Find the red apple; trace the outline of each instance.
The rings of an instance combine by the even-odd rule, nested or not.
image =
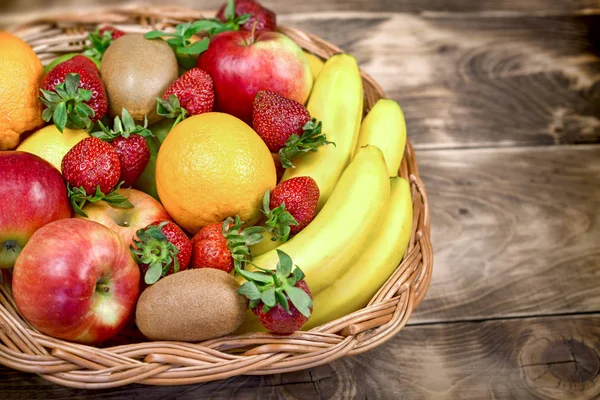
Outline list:
[[[87,214],[89,219],[99,223],[109,228],[118,234],[126,245],[130,245],[138,230],[144,228],[155,221],[160,221],[171,220],[170,216],[161,204],[151,196],[141,191],[133,189],[120,189],[116,192],[127,198],[134,207],[132,208],[116,208],[103,201],[93,203],[89,203],[83,207],[83,211]],[[75,215],[79,218],[86,218],[81,216]]]
[[[17,151],[1,151],[0,156],[0,268],[11,268],[20,252],[35,231],[41,227],[53,221],[71,217],[71,209],[66,186],[60,173],[52,164],[33,154]]]
[[[218,34],[212,38],[208,49],[198,59],[197,66],[208,72],[213,79],[216,97],[216,109],[233,115],[251,124],[253,102],[258,90],[271,90],[305,105],[311,90],[313,79],[307,59],[302,50],[294,41],[278,32],[260,32],[255,34],[247,31],[229,31]]]
[[[135,307],[139,292],[140,272],[127,247],[116,233],[101,224],[87,220],[73,218],[56,221],[46,225],[35,232],[17,259],[13,272],[12,283],[13,296],[20,314],[34,327],[43,333],[58,338],[83,343],[98,343],[115,335],[126,323]]]

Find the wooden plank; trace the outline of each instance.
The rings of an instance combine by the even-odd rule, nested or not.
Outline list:
[[[600,50],[593,45],[600,42],[600,15],[569,17],[457,17],[444,15],[372,14],[357,13],[341,14],[329,13],[309,16],[299,15],[282,18],[284,23],[304,29],[340,46],[357,57],[362,68],[373,76],[390,97],[398,101],[405,111],[408,129],[417,148],[451,148],[600,142]]]
[[[600,311],[600,247],[600,145],[533,147],[529,148],[428,151],[417,152],[418,165],[430,198],[434,255],[434,272],[429,292],[409,323],[481,319],[500,317]]]
[[[597,0],[483,0],[463,0],[459,1],[437,0],[375,0],[371,1],[357,0],[307,0],[300,2],[292,2],[288,0],[262,0],[261,3],[280,14],[286,14],[303,12],[312,13],[327,11],[353,11],[357,10],[375,12],[402,12],[417,13],[426,11],[447,12],[467,12],[471,13],[496,12],[549,13],[560,13],[567,14],[600,9],[600,5]],[[4,0],[1,4],[0,11],[21,12],[33,11],[40,8],[43,3],[46,8],[46,3],[40,0]],[[216,9],[226,1],[222,0],[204,0],[200,2],[193,0],[175,0],[168,3],[172,5],[179,5],[193,8]],[[78,7],[97,4],[96,0],[54,0],[51,7],[66,8]],[[103,4],[132,3],[136,1],[104,0]]]
[[[387,343],[367,353],[342,359],[310,370],[272,376],[256,377],[237,377],[223,381],[191,386],[153,387],[134,385],[109,390],[91,391],[76,390],[55,386],[34,375],[21,373],[0,367],[0,391],[4,400],[38,397],[38,393],[44,392],[44,399],[86,399],[141,398],[148,400],[169,398],[186,399],[210,398],[215,399],[345,399],[349,398],[370,399],[484,399],[488,398],[545,399],[593,399],[600,391],[599,369],[600,335],[600,314],[585,316],[539,318],[407,327]]]

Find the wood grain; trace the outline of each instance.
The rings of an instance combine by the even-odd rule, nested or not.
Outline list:
[[[600,145],[526,148],[430,151],[417,153],[421,176],[428,191],[431,207],[434,268],[432,282],[425,299],[408,323],[567,313],[600,311],[600,246]]]
[[[58,387],[34,375],[19,373],[0,366],[0,390],[3,400],[22,399],[114,399],[121,398],[150,400],[171,398],[184,399],[307,399],[398,399],[445,399],[449,398],[472,399],[591,399],[600,392],[599,366],[600,338],[600,314],[586,316],[493,321],[478,323],[461,323],[406,327],[402,332],[387,343],[367,353],[308,370],[280,375],[257,377],[241,377],[200,385],[172,387],[148,387],[133,385],[111,390],[87,391]]]
[[[472,13],[495,12],[550,13],[560,13],[565,14],[600,9],[600,4],[595,0],[530,0],[526,1],[516,0],[464,0],[458,1],[436,0],[374,0],[370,1],[358,0],[305,0],[301,2],[294,2],[287,0],[262,0],[261,3],[280,14],[307,12],[311,13],[327,11],[352,11],[357,10],[375,12],[405,12],[416,13],[429,11],[444,12],[467,12]],[[40,8],[42,4],[46,7],[59,7],[63,8],[93,4],[98,4],[98,0],[52,0],[48,1],[34,0],[3,0],[0,4],[0,9],[15,12],[23,12],[32,11]],[[196,8],[215,9],[225,2],[225,0],[172,0],[169,4]],[[103,4],[109,4],[125,3],[134,1],[104,0]],[[145,3],[161,4],[165,3],[158,0],[152,0]]]
[[[600,139],[600,53],[594,43],[600,43],[600,15],[569,17],[473,17],[445,15],[373,14],[361,13],[345,14],[329,13],[309,16],[299,15],[282,18],[283,23],[302,28],[338,45],[357,57],[362,68],[374,77],[390,97],[398,101],[405,111],[408,129],[416,148],[451,148],[579,143],[598,143]]]

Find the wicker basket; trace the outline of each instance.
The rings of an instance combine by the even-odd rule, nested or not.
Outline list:
[[[344,356],[361,353],[384,343],[403,328],[415,307],[421,302],[429,285],[432,272],[432,254],[427,197],[420,179],[412,146],[409,141],[399,174],[411,182],[414,207],[413,231],[406,256],[393,274],[365,308],[339,319],[305,332],[298,332],[289,336],[280,336],[264,333],[225,336],[200,343],[164,342],[143,342],[103,348],[98,348],[62,341],[37,332],[20,317],[14,303],[8,284],[0,284],[0,364],[21,371],[35,373],[52,382],[69,387],[90,389],[115,387],[135,383],[154,385],[180,385],[223,379],[238,375],[257,375],[283,373],[313,367],[330,362]],[[214,15],[193,10],[135,5],[99,10],[92,13],[64,15],[44,18],[10,29],[30,43],[45,65],[62,53],[81,50],[87,38],[87,33],[99,24],[110,24],[129,32],[143,32],[153,29],[168,29],[179,23]],[[333,45],[299,30],[281,26],[280,30],[310,52],[325,59],[342,50]],[[365,112],[384,96],[383,90],[364,72]]]

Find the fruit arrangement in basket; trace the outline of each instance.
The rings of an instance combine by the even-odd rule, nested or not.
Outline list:
[[[407,141],[403,112],[394,100],[380,99],[364,117],[362,79],[355,58],[341,53],[323,61],[301,49],[294,41],[276,30],[276,15],[253,0],[228,1],[213,18],[180,24],[172,29],[142,33],[125,32],[113,26],[101,26],[90,34],[85,51],[55,58],[44,68],[31,47],[13,35],[0,32],[0,257],[5,283],[10,282],[17,310],[32,327],[52,337],[83,343],[102,343],[125,331],[138,330],[148,340],[200,341],[232,333],[267,331],[283,336],[324,324],[363,308],[395,270],[405,254],[412,233],[413,213],[410,184],[398,174]]]

